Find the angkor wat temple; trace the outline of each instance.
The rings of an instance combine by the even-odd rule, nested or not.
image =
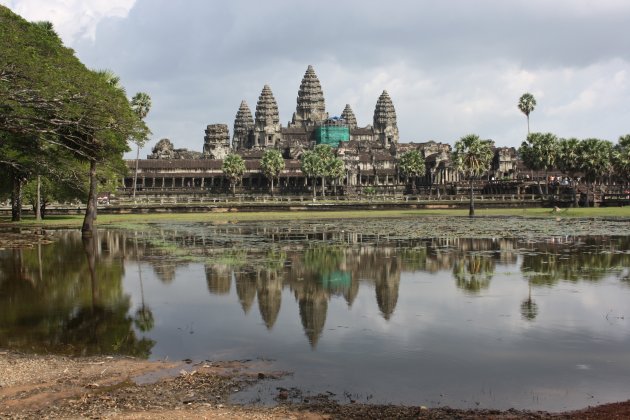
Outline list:
[[[309,65],[298,89],[296,109],[287,125],[283,126],[280,122],[278,106],[270,87],[266,84],[261,92],[253,115],[246,101],[241,102],[234,121],[232,139],[227,124],[211,124],[206,127],[202,153],[175,148],[168,139],[160,140],[146,160],[139,161],[137,188],[144,191],[171,189],[194,188],[220,193],[225,191],[227,183],[222,171],[222,159],[230,153],[236,153],[242,156],[247,166],[241,189],[248,192],[267,192],[268,182],[260,170],[260,160],[267,147],[280,150],[285,160],[285,168],[279,178],[280,193],[302,193],[313,187],[300,170],[300,158],[303,152],[313,148],[318,144],[329,144],[345,164],[346,175],[340,183],[338,192],[345,194],[359,194],[368,185],[378,192],[390,193],[408,191],[411,184],[399,171],[397,163],[401,155],[410,150],[419,150],[426,161],[426,174],[416,180],[415,185],[436,187],[451,185],[460,181],[459,174],[454,169],[450,160],[451,148],[449,144],[430,141],[422,143],[401,143],[394,104],[387,91],[383,91],[376,102],[371,125],[360,127],[350,104],[346,105],[339,116],[330,116],[326,109],[322,87],[313,67]],[[495,148],[495,159],[488,178],[513,179],[517,172],[516,150],[512,148]],[[126,189],[133,187],[133,170],[136,161],[129,161],[130,175],[123,182]]]

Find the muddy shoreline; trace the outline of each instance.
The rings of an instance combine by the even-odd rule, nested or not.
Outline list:
[[[341,404],[324,395],[303,397],[299,402],[289,402],[289,393],[296,391],[279,389],[275,406],[239,405],[229,403],[230,395],[261,381],[273,381],[286,373],[270,371],[267,363],[259,361],[157,361],[153,362],[122,356],[76,357],[26,354],[3,350],[0,353],[0,418],[155,418],[190,417],[267,418],[305,418],[309,419],[342,418],[501,419],[557,419],[628,418],[630,414],[630,401],[599,406],[571,412],[555,413],[512,410],[501,411],[488,409],[468,410],[414,406],[355,404]]]

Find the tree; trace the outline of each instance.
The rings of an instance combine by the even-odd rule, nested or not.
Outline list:
[[[527,136],[527,140],[522,143],[519,149],[519,154],[526,167],[533,171],[545,171],[546,189],[545,194],[549,194],[548,187],[548,171],[555,166],[558,153],[558,140],[556,136],[550,133],[532,133]],[[540,179],[537,179],[538,184],[539,194],[542,195],[542,188],[540,183]]]
[[[471,134],[461,138],[455,145],[452,159],[457,170],[469,179],[470,191],[469,217],[474,217],[475,210],[474,207],[474,201],[473,180],[482,175],[489,169],[494,155],[489,141],[480,139],[477,135]]]
[[[416,179],[419,175],[424,174],[425,170],[425,162],[420,152],[416,150],[412,150],[407,152],[402,155],[399,161],[399,166],[400,170],[407,178],[412,176],[413,182],[413,191],[417,190],[416,189]]]
[[[241,180],[246,168],[242,157],[233,153],[228,155],[224,158],[222,166],[222,170],[224,174],[228,179],[232,190],[232,195],[235,196],[235,188],[237,184]]]
[[[323,163],[318,155],[314,151],[310,150],[304,152],[301,157],[301,170],[307,179],[311,179],[313,196],[314,198],[316,195],[316,179],[323,170]]]
[[[0,156],[0,164],[13,168],[16,174],[16,192],[23,181],[40,170],[33,171],[31,163],[45,156],[50,156],[64,148],[75,158],[89,163],[90,184],[91,188],[82,231],[89,236],[95,226],[96,214],[97,163],[116,164],[122,161],[122,154],[127,150],[127,142],[143,125],[132,111],[123,90],[116,87],[116,83],[103,72],[95,72],[88,69],[74,56],[74,52],[64,46],[49,24],[31,24],[0,5],[0,49],[2,53],[0,61],[0,131],[13,140],[8,147],[10,153]],[[18,208],[19,194],[14,194],[14,208]]]
[[[133,97],[131,101],[131,107],[139,120],[144,121],[150,110],[151,106],[151,98],[147,93],[141,92],[137,92]],[[151,131],[140,130],[137,137],[132,139],[137,146],[137,153],[135,165],[133,188],[133,197],[135,200],[137,181],[139,156],[140,148],[144,146]]]
[[[585,139],[580,142],[578,163],[579,162],[580,171],[582,172],[587,183],[587,194],[586,201],[587,207],[594,203],[594,183],[598,180],[603,180],[603,178],[610,175],[613,169],[612,164],[613,145],[610,141],[597,139],[593,138]],[[590,196],[591,189],[593,193],[593,201],[591,201]]]
[[[326,171],[327,176],[334,182],[334,192],[337,196],[337,186],[339,181],[345,174],[345,167],[344,163],[342,159],[338,157],[334,157],[328,161]]]
[[[330,176],[331,163],[335,158],[333,150],[328,144],[320,144],[315,146],[314,151],[320,161],[319,167],[320,171],[317,175],[322,178],[322,196],[325,196],[325,184],[326,178]]]
[[[285,167],[285,162],[280,151],[276,149],[267,149],[263,154],[261,161],[261,167],[264,174],[270,181],[271,187],[271,194],[273,197],[274,180],[277,179],[280,173]]]
[[[322,196],[325,196],[325,181],[326,177],[331,176],[330,173],[332,165],[339,165],[331,162],[336,159],[336,158],[332,149],[328,144],[319,144],[311,151],[306,151],[301,158],[301,170],[306,176],[308,178],[312,179],[313,191],[313,197],[315,197],[316,180],[318,177],[322,179]]]
[[[626,191],[630,182],[630,134],[620,137],[617,144],[614,146],[613,155],[613,165],[615,174],[624,184]]]
[[[578,207],[579,205],[577,193],[577,184],[576,177],[580,170],[579,161],[579,140],[575,138],[571,138],[569,139],[560,139],[558,143],[558,153],[556,161],[556,166],[561,172],[569,177],[570,181],[569,181],[572,188],[573,207]]]
[[[519,100],[518,104],[518,108],[527,116],[527,122],[528,136],[530,132],[529,123],[529,117],[530,113],[534,110],[537,104],[535,99],[533,95],[527,92],[522,95]]]

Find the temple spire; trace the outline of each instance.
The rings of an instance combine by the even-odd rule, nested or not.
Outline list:
[[[281,138],[281,127],[279,121],[279,115],[277,103],[269,86],[265,85],[260,95],[256,106],[255,117],[253,141],[253,147],[258,148],[262,148],[270,146],[276,147]]]
[[[240,105],[235,118],[234,125],[232,147],[237,150],[248,147],[248,139],[250,132],[254,127],[254,121],[253,117],[246,101],[244,99]]]
[[[349,128],[356,128],[357,126],[357,121],[354,113],[350,105],[348,104],[347,103],[341,115],[341,118],[344,119]]]
[[[325,103],[323,93],[320,82],[312,66],[309,65],[301,82],[298,93],[296,111],[293,115],[291,126],[313,126],[325,120],[328,116],[325,110]]]
[[[374,113],[373,122],[374,133],[375,133],[383,146],[384,147],[388,147],[398,142],[399,138],[396,113],[392,100],[386,90],[384,90],[377,101]]]

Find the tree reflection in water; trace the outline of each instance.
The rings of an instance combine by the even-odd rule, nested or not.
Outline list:
[[[154,342],[145,338],[138,339],[133,328],[133,318],[129,316],[130,298],[122,292],[123,268],[119,234],[108,232],[96,234],[81,241],[80,233],[74,232],[61,233],[58,241],[39,250],[26,249],[13,251],[13,259],[0,254],[0,332],[0,347],[39,352],[51,352],[74,355],[119,354],[148,357]],[[37,281],[24,281],[30,279],[37,277]],[[23,274],[16,277],[15,272]]]

